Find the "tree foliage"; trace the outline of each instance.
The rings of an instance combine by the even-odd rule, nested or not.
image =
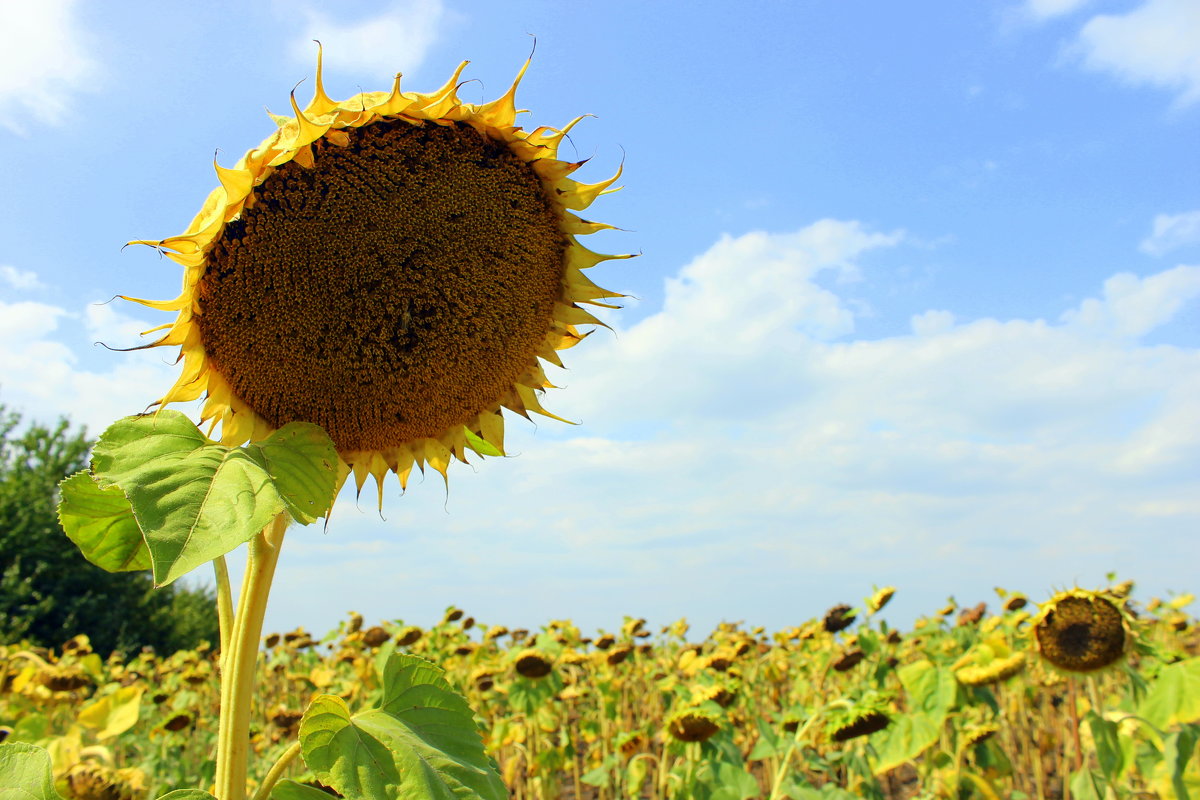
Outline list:
[[[90,443],[82,430],[73,430],[65,418],[51,428],[36,424],[23,427],[21,416],[0,406],[0,641],[28,640],[44,646],[57,646],[76,634],[87,633],[95,650],[104,654],[116,648],[130,653],[148,645],[165,652],[194,646],[202,639],[217,641],[217,625],[211,591],[176,585],[154,590],[148,573],[108,573],[88,563],[59,527],[56,514],[57,484],[65,477],[86,468]]]

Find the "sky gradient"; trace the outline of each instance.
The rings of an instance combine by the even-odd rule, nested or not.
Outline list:
[[[518,97],[532,129],[593,113],[573,130],[563,157],[592,157],[581,178],[599,181],[624,164],[623,191],[600,199],[588,215],[621,228],[586,238],[590,249],[641,254],[597,267],[593,279],[632,298],[553,372],[544,406],[580,425],[509,418],[508,458],[451,468],[448,494],[439,476],[388,487],[384,511],[343,493],[329,526],[294,529],[281,562],[267,626],[324,632],[348,612],[427,624],[455,603],[485,622],[535,627],[555,617],[613,630],[627,614],[661,625],[685,615],[701,630],[727,619],[780,629],[892,583],[899,589],[889,613],[901,624],[953,597],[973,605],[1001,585],[1040,600],[1059,587],[1101,587],[1108,571],[1139,582],[1139,597],[1196,590],[1200,509],[1200,6],[1192,0],[1013,0],[974,4],[769,2],[749,14],[724,3],[393,2],[202,4],[55,2],[0,5],[13,46],[0,53],[0,157],[7,190],[0,197],[0,403],[44,422],[64,414],[94,433],[162,396],[177,374],[166,351],[114,353],[172,317],[111,298],[118,293],[161,300],[177,295],[182,269],[146,248],[121,248],[130,239],[160,239],[181,232],[215,184],[212,159],[229,166],[274,129],[262,106],[287,114],[291,89],[308,99],[319,38],[332,97],[386,88],[399,70],[408,89],[431,92],[466,58],[464,98],[475,103],[501,95],[537,43]]]

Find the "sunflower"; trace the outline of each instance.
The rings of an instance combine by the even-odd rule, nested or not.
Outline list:
[[[1125,614],[1118,605],[1100,593],[1076,589],[1057,594],[1042,608],[1033,625],[1033,633],[1038,653],[1045,662],[1060,670],[1071,673],[1091,673],[1119,664],[1132,645],[1132,632]]]
[[[612,187],[619,175],[590,186],[567,177],[584,163],[558,160],[558,148],[572,125],[526,131],[516,125],[515,92],[529,62],[501,98],[479,105],[465,103],[457,94],[465,61],[442,88],[428,95],[401,91],[399,74],[390,92],[364,92],[338,103],[325,94],[319,51],[314,98],[302,111],[292,96],[293,117],[272,115],[278,129],[231,168],[215,166],[219,183],[183,234],[158,241],[141,240],[185,267],[182,294],[168,302],[121,297],[178,316],[150,346],[179,346],[182,374],[156,406],[205,398],[200,416],[227,446],[258,440],[290,421],[308,421],[325,428],[359,489],[374,475],[382,498],[384,475],[395,472],[404,488],[412,469],[429,465],[445,476],[450,460],[503,453],[503,410],[559,418],[543,409],[537,397],[549,384],[542,362],[562,366],[557,353],[585,338],[577,326],[602,324],[582,306],[616,307],[604,301],[623,296],[595,285],[583,271],[614,256],[593,253],[574,237],[613,228],[575,215]]]

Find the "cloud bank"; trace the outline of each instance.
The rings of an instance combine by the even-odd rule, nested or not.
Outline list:
[[[83,25],[79,19],[76,0],[42,0],[32,3],[6,2],[0,6],[0,30],[4,30],[4,44],[0,52],[0,123],[14,133],[25,134],[30,121],[53,125],[62,123],[66,118],[72,95],[84,90],[95,81],[98,66],[88,47]]]

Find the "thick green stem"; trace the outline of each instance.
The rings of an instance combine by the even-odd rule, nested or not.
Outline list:
[[[216,766],[216,797],[220,800],[246,800],[250,720],[254,691],[254,679],[266,606],[283,536],[290,519],[286,514],[281,514],[249,543],[246,571],[230,638],[228,652],[222,659],[221,694]]]

